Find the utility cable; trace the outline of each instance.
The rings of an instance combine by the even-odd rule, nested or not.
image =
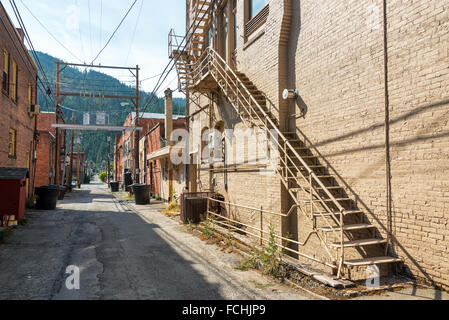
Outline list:
[[[135,0],[122,19],[119,24],[110,37],[103,48],[100,51],[92,61],[90,64],[93,65],[93,64],[98,58],[108,45],[126,18],[134,6],[136,4],[137,0]]]

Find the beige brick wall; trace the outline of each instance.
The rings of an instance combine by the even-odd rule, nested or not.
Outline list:
[[[294,10],[301,15],[294,18],[293,32],[298,35],[290,49],[289,64],[295,70],[290,76],[307,108],[307,114],[295,124],[312,142],[341,180],[371,222],[377,225],[382,235],[386,237],[386,195],[383,54],[382,1],[310,1],[295,2]],[[449,4],[445,1],[389,1],[387,16],[389,24],[388,40],[390,105],[393,218],[394,251],[401,257],[406,259],[406,265],[414,275],[449,285],[448,236],[449,191],[446,177],[449,164],[447,160],[449,142],[448,123],[449,84],[448,17]]]
[[[243,43],[244,0],[237,3],[238,37],[236,55],[238,71],[245,73],[256,86],[267,95],[269,102],[280,111],[280,120],[305,110],[303,117],[289,123],[290,129],[299,128],[311,143],[315,154],[322,156],[321,163],[327,165],[330,173],[338,176],[338,181],[385,238],[387,232],[384,79],[382,0],[357,1],[353,0],[299,1],[271,0],[268,21],[252,36],[258,40]],[[449,170],[448,154],[449,150],[448,110],[449,98],[449,3],[443,0],[431,1],[422,0],[410,1],[388,1],[388,69],[389,73],[392,215],[393,250],[399,257],[404,258],[407,269],[415,276],[448,286],[449,282],[448,244],[449,240],[449,185],[447,177]],[[229,172],[228,177],[229,188],[226,199],[247,205],[280,210],[284,201],[280,180],[248,172]],[[218,110],[231,114],[229,105],[221,104],[214,114],[214,123],[223,119],[226,128],[237,127],[242,124]],[[300,97],[296,104],[286,105],[280,98],[281,91],[286,87],[299,89]],[[304,218],[293,216],[289,224],[297,224],[301,242],[312,228]],[[314,238],[304,252],[319,257],[327,256],[318,240]],[[209,189],[209,172],[201,171],[201,184],[203,189]],[[209,127],[208,118],[203,112],[194,119],[201,119],[201,128]],[[215,173],[216,182],[224,181],[220,173]],[[254,217],[242,214],[242,220],[251,221]],[[192,104],[192,113],[199,109]],[[209,103],[203,99],[202,105]],[[201,135],[194,131],[191,135]]]

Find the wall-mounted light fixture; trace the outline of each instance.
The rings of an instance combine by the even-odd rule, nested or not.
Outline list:
[[[299,96],[299,91],[296,89],[285,89],[283,92],[283,98],[284,100],[291,99],[296,100]]]

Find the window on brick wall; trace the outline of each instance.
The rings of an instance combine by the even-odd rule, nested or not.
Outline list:
[[[7,94],[9,94],[9,53],[5,48],[3,51],[3,64],[2,83],[2,90]]]
[[[18,86],[18,68],[17,64],[13,59],[12,66],[12,74],[11,93],[11,97],[13,101],[17,102]]]
[[[31,83],[29,83],[28,86],[28,104],[31,106],[33,103],[33,87]]]
[[[16,155],[16,130],[11,128],[9,130],[9,151],[8,153],[9,157],[15,157]]]
[[[264,7],[268,4],[269,0],[249,0],[250,2],[250,7],[249,5],[250,13],[250,19],[254,18]]]
[[[245,15],[246,19],[245,20],[245,39],[265,23],[269,14],[269,0],[247,0],[245,8],[246,11]]]

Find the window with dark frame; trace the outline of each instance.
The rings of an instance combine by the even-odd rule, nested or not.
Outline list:
[[[250,19],[251,19],[255,17],[264,7],[268,4],[269,0],[249,0],[250,2],[250,7],[249,5],[250,13],[249,15]]]
[[[12,65],[12,84],[11,82],[12,88],[11,97],[14,102],[17,102],[18,90],[18,67],[17,63],[13,60]]]
[[[269,13],[269,0],[246,0],[245,5],[245,24],[244,28],[245,42],[248,41],[248,37],[261,27],[266,21],[268,17]]]
[[[33,105],[33,87],[31,83],[29,83],[28,86],[28,102],[29,106]]]
[[[9,131],[9,149],[8,156],[11,157],[15,157],[16,155],[16,142],[17,134],[15,129],[10,128]]]
[[[3,51],[3,65],[2,84],[2,90],[7,94],[9,94],[9,53],[5,48]]]

